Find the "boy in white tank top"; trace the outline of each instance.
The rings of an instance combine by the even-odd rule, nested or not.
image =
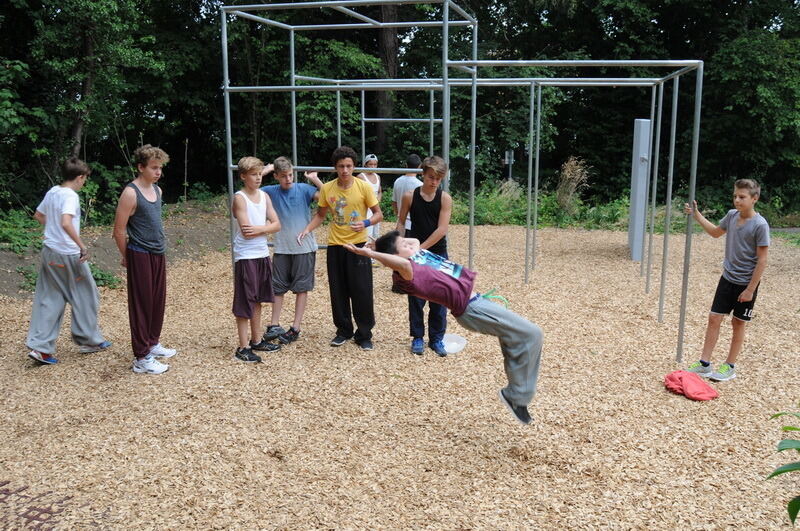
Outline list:
[[[267,234],[278,232],[281,226],[269,196],[260,189],[264,163],[256,157],[244,157],[238,161],[238,172],[244,187],[233,196],[232,214],[236,221],[234,227],[233,250],[235,264],[234,271],[234,296],[232,308],[236,321],[239,345],[234,355],[235,359],[246,362],[260,362],[261,358],[252,351],[275,351],[280,349],[280,345],[271,343],[261,338],[261,303],[274,301]]]

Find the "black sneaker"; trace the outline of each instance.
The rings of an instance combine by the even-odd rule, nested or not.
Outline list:
[[[254,353],[253,353],[251,348],[237,348],[235,353],[234,358],[240,361],[252,363],[258,363],[262,362],[261,357]]]
[[[343,345],[343,344],[349,339],[345,337],[337,334],[330,342],[330,346],[338,347]]]
[[[365,339],[357,343],[363,351],[372,351],[374,347],[373,348],[373,344],[370,339]]]
[[[277,344],[270,343],[263,339],[258,343],[250,342],[250,347],[252,350],[269,352],[273,352],[281,349],[281,345]]]
[[[498,393],[501,401],[506,407],[514,416],[519,423],[523,425],[528,425],[532,419],[529,414],[526,406],[514,406],[506,397],[501,389]]]
[[[263,335],[262,339],[265,341],[271,341],[278,338],[282,334],[286,333],[286,330],[279,325],[268,325]]]
[[[285,345],[297,340],[301,332],[293,327],[291,327],[288,331],[277,337],[280,343]]]

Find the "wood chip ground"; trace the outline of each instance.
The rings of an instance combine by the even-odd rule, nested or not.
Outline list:
[[[517,312],[540,324],[546,337],[537,396],[529,409],[536,420],[528,427],[517,426],[495,396],[505,380],[497,340],[465,331],[449,316],[448,329],[469,339],[465,351],[442,360],[428,350],[422,358],[410,354],[406,299],[391,292],[389,270],[375,271],[375,351],[363,352],[352,343],[333,349],[324,250],[318,254],[316,290],[311,294],[301,339],[254,366],[232,360],[236,332],[231,312],[232,285],[230,255],[212,248],[201,258],[170,264],[163,343],[180,350],[166,375],[154,376],[132,374],[125,290],[101,290],[101,326],[114,345],[110,351],[82,356],[71,343],[67,316],[58,344],[59,365],[39,367],[25,357],[24,341],[30,314],[30,301],[0,298],[0,528],[251,529],[656,529],[789,528],[785,504],[800,491],[800,475],[764,480],[775,467],[797,457],[774,452],[784,422],[768,418],[779,410],[798,410],[800,331],[800,250],[775,239],[735,380],[715,385],[721,397],[711,402],[694,402],[664,390],[663,376],[681,366],[675,362],[684,238],[672,236],[664,322],[657,322],[661,239],[656,237],[651,291],[647,295],[639,264],[627,259],[626,233],[546,229],[538,232],[536,265],[529,284],[524,284],[524,230],[517,227],[478,227],[475,265],[479,290],[497,289]],[[724,251],[723,242],[701,234],[693,238],[684,352],[686,363],[697,358]],[[451,258],[467,263],[467,227],[451,227]],[[714,361],[723,361],[731,334],[725,321]],[[282,324],[289,325],[294,299],[288,296]]]

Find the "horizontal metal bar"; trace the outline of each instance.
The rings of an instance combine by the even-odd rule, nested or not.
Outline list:
[[[462,60],[460,61],[447,61],[447,65],[452,67],[461,66],[489,67],[518,66],[561,67],[598,67],[602,66],[631,67],[677,67],[692,66],[697,67],[702,62],[698,60],[478,60],[474,61],[470,60]]]
[[[285,86],[242,86],[223,88],[224,91],[231,93],[268,92],[293,92],[316,91],[359,91],[363,90],[370,91],[416,90],[428,91],[431,90],[442,90],[442,85],[425,84],[415,85],[408,85],[400,84],[396,85],[374,84],[365,84],[361,85],[307,85]]]
[[[607,81],[621,84],[645,82],[650,83],[659,83],[663,78],[612,78],[596,77],[588,78],[584,77],[566,78],[540,77],[503,77],[501,78],[477,78],[478,84],[491,84],[495,85],[510,82],[522,82],[526,84],[533,82],[553,81],[557,82],[564,81],[583,81],[589,83],[597,81]],[[442,78],[409,79],[407,78],[402,79],[378,78],[374,79],[338,80],[342,85],[354,83],[359,84],[375,83],[382,84],[407,83],[420,83],[429,82],[441,84]],[[472,81],[471,78],[457,78],[449,77],[449,84],[467,85],[471,85]]]
[[[393,168],[389,167],[385,168],[380,167],[374,168],[357,166],[359,167],[354,167],[353,172],[376,172],[392,174],[396,174],[415,173],[422,174],[423,170],[420,168]],[[335,173],[335,168],[328,166],[306,166],[298,165],[293,167],[293,170],[297,172],[307,172],[305,171]],[[230,170],[238,170],[238,165],[230,165]]]
[[[264,24],[270,25],[284,29],[289,30],[291,29],[291,26],[280,22],[239,11],[232,11],[229,13],[235,15],[238,17],[248,19]]]
[[[318,77],[313,76],[295,75],[295,80],[312,81],[323,82],[334,83],[339,84],[340,80],[328,78]]]
[[[458,69],[471,74],[476,71],[476,69],[471,67],[461,66],[455,66],[454,68]]]
[[[664,77],[659,80],[663,83],[677,77],[696,69],[696,67],[685,67],[670,74]]]
[[[427,123],[431,122],[431,119],[427,118],[363,118],[363,122],[398,122]],[[433,119],[432,121],[435,123],[441,123],[443,119]]]
[[[349,15],[353,17],[368,23],[372,25],[379,25],[380,22],[342,6],[335,6],[333,9]]]
[[[233,6],[223,6],[222,10],[231,10],[235,9],[248,11],[271,10],[294,9],[321,8],[326,7],[331,8],[339,6],[344,7],[350,6],[354,7],[379,5],[384,4],[388,5],[417,4],[427,3],[428,4],[440,4],[445,0],[341,0],[329,1],[318,1],[287,3],[261,4]]]
[[[419,21],[417,22],[396,22],[386,23],[382,22],[378,25],[353,23],[349,24],[327,24],[305,25],[295,25],[290,28],[296,31],[337,30],[335,29],[346,30],[371,29],[390,28],[427,27],[441,27],[445,24],[440,21]],[[448,24],[452,27],[455,26],[459,27],[473,25],[468,21],[452,21]]]

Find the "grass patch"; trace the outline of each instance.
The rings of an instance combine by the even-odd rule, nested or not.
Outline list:
[[[776,230],[771,231],[772,236],[776,237],[790,244],[795,246],[800,247],[800,232],[791,232]]]

